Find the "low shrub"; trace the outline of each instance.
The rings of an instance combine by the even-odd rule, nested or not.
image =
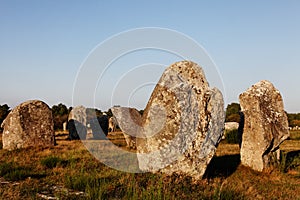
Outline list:
[[[239,144],[239,137],[238,130],[236,129],[231,130],[225,131],[225,139],[226,143],[231,144]]]
[[[26,179],[28,177],[35,176],[35,174],[33,174],[31,169],[26,167],[17,166],[15,163],[11,162],[7,163],[1,163],[0,166],[0,176],[4,177],[4,179],[11,181],[15,181],[22,180]]]
[[[282,172],[288,172],[290,170],[298,168],[300,165],[300,151],[292,151],[290,152],[281,152],[280,168]]]

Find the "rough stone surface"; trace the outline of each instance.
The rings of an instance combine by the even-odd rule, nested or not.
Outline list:
[[[215,88],[210,89],[207,81],[201,67],[194,63],[189,61],[182,61],[174,64],[166,69],[155,88],[145,109],[142,118],[136,110],[123,108],[113,108],[112,111],[117,120],[122,131],[133,137],[137,137],[136,144],[138,153],[137,155],[140,169],[144,171],[156,172],[161,171],[169,174],[174,173],[189,175],[196,179],[201,178],[204,174],[208,165],[214,154],[217,146],[223,135],[225,116],[223,98],[219,90]]]
[[[32,146],[53,146],[55,143],[54,126],[51,109],[44,102],[36,100],[32,100],[23,103],[14,108],[9,114],[3,122],[1,126],[4,129],[2,137],[3,143],[3,149],[13,150],[14,149],[24,148]]]
[[[86,139],[87,133],[87,129],[86,127],[87,123],[87,119],[86,108],[83,106],[77,106],[73,108],[69,114],[68,119],[68,128],[69,134],[68,139],[73,140]]]
[[[241,163],[246,166],[248,166],[257,171],[263,171],[263,170],[273,166],[277,162],[279,151],[279,146],[283,141],[289,137],[288,122],[286,114],[284,110],[283,101],[279,91],[268,81],[261,81],[254,85],[245,92],[240,95],[239,98],[244,120],[243,123],[243,128],[241,150]]]

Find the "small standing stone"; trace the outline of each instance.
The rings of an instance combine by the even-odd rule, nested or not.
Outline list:
[[[63,125],[63,131],[67,131],[67,122],[64,122]]]
[[[23,103],[14,108],[8,115],[1,125],[4,129],[2,138],[3,142],[3,149],[11,150],[33,146],[55,146],[55,141],[54,126],[51,109],[44,102],[36,100],[32,100]]]
[[[128,148],[136,149],[136,141],[138,134],[142,134],[143,131],[141,125],[142,121],[142,118],[140,114],[135,108],[117,107],[112,107],[114,108],[111,108],[113,114],[116,119],[119,126],[122,131],[124,137]]]
[[[241,163],[246,166],[258,171],[262,171],[277,164],[280,144],[289,137],[288,123],[287,116],[284,110],[283,100],[278,90],[268,81],[263,80],[257,83],[239,96],[242,111],[244,120],[243,122],[243,128],[241,150]]]
[[[77,106],[73,108],[69,114],[68,121],[68,128],[69,134],[68,139],[73,140],[86,139],[87,133],[87,129],[86,127],[87,123],[87,119],[86,108],[83,106]]]
[[[86,126],[87,122],[87,118],[86,109],[84,106],[77,106],[73,108],[69,114],[68,119],[68,121],[72,119],[77,121],[79,122],[85,126]]]

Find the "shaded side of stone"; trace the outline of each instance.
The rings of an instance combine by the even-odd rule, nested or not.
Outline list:
[[[89,123],[92,130],[93,135],[93,139],[105,139],[108,134],[108,126],[109,122],[108,117],[109,116],[103,115],[102,116],[94,118],[91,119]]]
[[[76,120],[72,119],[70,119],[67,126],[68,128],[69,134],[67,139],[70,140],[76,140],[85,139],[87,135],[87,128],[83,124]]]

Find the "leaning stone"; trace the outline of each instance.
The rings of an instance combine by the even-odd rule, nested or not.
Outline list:
[[[239,96],[242,111],[244,120],[243,125],[242,141],[241,148],[241,163],[246,166],[258,171],[262,171],[268,168],[276,166],[278,160],[279,150],[279,146],[283,141],[289,137],[288,124],[287,116],[284,110],[283,100],[278,90],[268,81],[263,80],[254,85]]]
[[[220,91],[216,88],[210,89],[202,68],[190,61],[182,61],[174,64],[167,68],[160,79],[153,92],[147,105],[142,117],[137,112],[127,108],[113,108],[112,111],[117,120],[122,131],[131,136],[136,137],[137,155],[140,169],[144,171],[156,172],[160,171],[169,174],[175,173],[189,175],[196,179],[200,179],[204,174],[208,165],[214,154],[217,146],[223,136],[225,115],[224,108],[223,97]]]
[[[2,137],[3,145],[3,149],[13,150],[33,146],[55,146],[54,122],[53,124],[52,112],[48,105],[41,101],[35,100],[31,100],[33,101],[28,101],[21,104],[16,107],[11,111],[3,122],[1,126],[4,129]]]

